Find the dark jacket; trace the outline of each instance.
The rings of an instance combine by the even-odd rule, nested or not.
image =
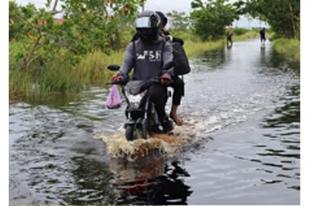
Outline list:
[[[133,72],[132,79],[137,80],[148,80],[154,77],[159,77],[162,73],[167,72],[172,76],[174,75],[174,69],[172,45],[162,37],[159,37],[156,41],[147,43],[143,43],[140,38],[130,43],[127,47],[125,53],[123,64],[119,72],[127,78],[131,70],[134,69]]]

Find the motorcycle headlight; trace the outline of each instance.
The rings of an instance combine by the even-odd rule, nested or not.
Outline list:
[[[132,107],[137,108],[138,108],[140,104],[142,99],[145,95],[146,92],[145,91],[136,95],[128,94],[127,92],[127,97],[129,102]]]

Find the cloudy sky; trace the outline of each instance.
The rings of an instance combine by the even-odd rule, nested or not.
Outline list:
[[[154,10],[159,10],[165,12],[169,12],[173,10],[179,11],[183,11],[189,13],[191,10],[191,0],[147,0],[145,7],[145,9]]]
[[[147,0],[145,7],[146,10],[157,10],[161,11],[165,13],[169,12],[173,10],[177,10],[175,11],[190,13],[191,9],[191,0]],[[244,17],[242,17],[239,21],[235,21],[233,24],[238,27],[244,27],[248,28],[253,27],[258,27],[265,26],[265,23],[261,22],[257,20],[250,20]],[[45,4],[46,0],[16,0],[17,3],[23,4],[23,5],[31,2],[32,3],[39,7],[43,7]]]

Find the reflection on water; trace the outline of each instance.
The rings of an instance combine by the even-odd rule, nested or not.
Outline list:
[[[202,56],[199,58],[194,59],[189,63],[192,65],[194,65],[194,69],[191,71],[195,73],[198,72],[202,72],[206,70],[204,69],[211,71],[219,69],[222,69],[225,62],[229,60],[230,53],[228,50],[227,52],[224,50],[217,50],[215,51],[211,51],[207,52],[204,56]],[[204,66],[206,65],[207,67]]]
[[[277,53],[271,48],[261,48],[260,51],[260,55],[258,64],[259,68],[259,72],[266,74],[277,74],[281,72],[289,73],[298,76],[300,75],[300,67],[299,63],[287,61],[283,56]]]
[[[265,119],[265,121],[263,125],[265,128],[273,127],[277,127],[287,129],[287,130],[292,128],[290,127],[296,127],[294,128],[299,129],[300,117],[300,103],[299,94],[300,90],[299,89],[299,85],[298,85],[291,87],[287,94],[282,98],[280,100],[279,104],[280,106],[275,109],[275,112]],[[290,125],[292,124],[293,126]]]
[[[71,159],[75,164],[75,168],[72,172],[72,175],[75,180],[76,184],[76,188],[66,194],[64,199],[67,204],[73,205],[96,204],[108,204],[115,203],[116,196],[114,191],[110,184],[110,180],[112,179],[112,174],[110,173],[108,165],[105,163],[87,158],[78,156]]]
[[[187,199],[192,192],[189,186],[186,185],[183,178],[190,176],[186,170],[182,168],[180,162],[174,161],[171,163],[167,163],[164,157],[158,154],[154,154],[147,157],[142,157],[132,163],[125,160],[118,159],[111,162],[111,168],[115,175],[115,178],[113,184],[119,192],[119,197],[117,202],[120,204],[134,204],[167,205],[173,204],[182,205],[187,204]]]
[[[270,139],[273,144],[269,144],[264,147],[263,151],[257,153],[264,158],[271,157],[280,159],[280,163],[272,165],[282,168],[278,172],[277,177],[292,179],[297,179],[291,183],[288,184],[288,188],[293,189],[300,190],[299,179],[300,172],[299,170],[300,148],[300,112],[299,85],[291,87],[287,94],[279,100],[278,106],[273,113],[267,116],[262,123],[262,125],[266,131],[264,134],[264,136]],[[267,163],[263,163],[264,165]],[[297,185],[290,185],[295,184]]]

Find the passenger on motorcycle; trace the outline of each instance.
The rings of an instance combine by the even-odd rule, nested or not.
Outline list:
[[[181,100],[184,95],[185,86],[184,83],[183,79],[178,76],[179,75],[174,75],[172,84],[170,85],[173,89],[174,90],[172,100],[172,105],[170,113],[170,116],[178,126],[180,126],[184,123],[182,119],[177,115],[177,111],[180,104],[181,104]],[[167,31],[165,29],[166,23],[167,25],[168,20],[164,13],[160,12],[161,11],[156,11],[156,13],[160,16],[161,20],[160,27],[160,35],[166,39],[167,41],[180,43],[181,45],[185,44],[183,40],[179,38],[171,36],[171,34]]]
[[[154,11],[144,11],[139,14],[138,15],[135,23],[137,32],[139,37],[136,41],[130,42],[126,49],[123,63],[119,72],[111,79],[114,81],[124,81],[129,79],[136,80],[144,80],[146,81],[155,78],[160,79],[160,83],[150,85],[149,92],[150,99],[155,105],[159,120],[165,132],[172,130],[173,126],[165,112],[165,105],[167,97],[166,86],[171,82],[174,75],[172,45],[159,35],[160,18]],[[129,78],[129,74],[133,68],[133,74]]]

